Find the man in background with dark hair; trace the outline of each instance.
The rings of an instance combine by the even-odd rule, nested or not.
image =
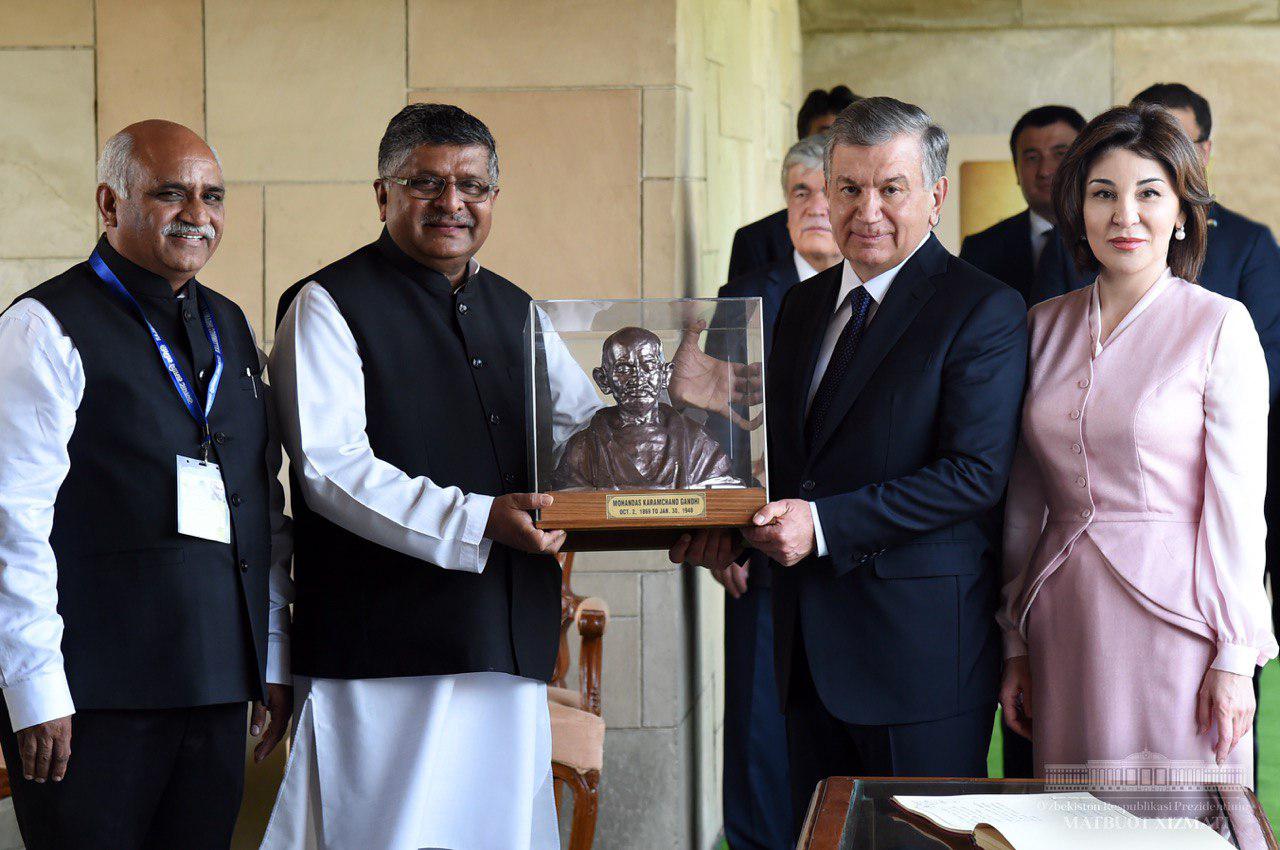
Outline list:
[[[785,208],[740,228],[735,233],[731,248],[727,280],[731,281],[757,269],[791,258],[794,250],[787,227],[787,211]],[[836,117],[844,108],[861,98],[844,85],[836,85],[831,90],[814,89],[806,97],[797,115],[797,138],[801,140],[826,130],[834,123]]]
[[[960,252],[961,258],[994,276],[1021,293],[1030,307],[1039,300],[1034,281],[1037,273],[1050,272],[1055,280],[1067,273],[1069,255],[1058,243],[1052,199],[1053,177],[1062,158],[1086,122],[1078,111],[1068,106],[1046,105],[1031,110],[1019,118],[1011,131],[1010,146],[1017,182],[1028,205],[1027,209],[965,239]]]

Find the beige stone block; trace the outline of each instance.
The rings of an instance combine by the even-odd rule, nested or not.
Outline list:
[[[77,263],[84,261],[87,257],[87,251],[85,256],[61,258],[23,259],[0,259],[0,313],[8,308],[17,297],[37,285],[65,271]]]
[[[697,579],[697,575],[687,575],[684,568],[674,568],[663,572],[646,573],[642,578],[642,619],[644,639],[642,649],[642,725],[648,727],[677,725],[684,718],[692,700],[689,683],[689,669],[692,662],[689,639],[691,613],[688,601]]]
[[[252,325],[259,341],[263,342],[273,336],[264,326],[264,258],[263,241],[264,189],[261,185],[228,183],[225,205],[224,231],[215,255],[199,275],[200,280],[238,304]]]
[[[1275,21],[1280,15],[1280,8],[1274,0],[1079,0],[1066,4],[1058,0],[1022,0],[1022,23],[1031,26],[1113,26],[1129,24],[1159,24],[1164,26],[1182,24],[1212,24]]]
[[[0,47],[47,47],[94,46],[94,0],[0,0]]]
[[[640,675],[641,641],[642,632],[640,617],[619,617],[610,618],[603,641],[604,649],[602,664],[602,716],[609,728],[638,728],[641,724],[641,699],[642,687]],[[581,640],[571,629],[570,642],[576,653]],[[570,678],[570,688],[577,684],[577,666],[575,662],[573,674]]]
[[[805,41],[805,89],[847,82],[863,95],[889,95],[921,106],[950,133],[1008,133],[1019,116],[1032,106],[1053,103],[1070,104],[1089,117],[1111,105],[1111,33],[1104,30],[1028,30],[933,32],[880,32],[816,34]]]
[[[572,579],[573,589],[578,595],[603,599],[608,605],[612,617],[638,616],[640,612],[640,582],[639,573],[613,572],[587,572],[575,567]]]
[[[663,85],[676,82],[676,0],[580,0],[568,6],[558,0],[476,0],[464,4],[435,0],[408,0],[409,83],[412,88],[430,88]]]
[[[96,237],[93,54],[89,51],[68,49],[0,50],[0,179],[0,258],[87,257]]]
[[[372,183],[324,184],[268,185],[265,190],[264,211],[265,297],[264,310],[270,337],[274,338],[274,321],[279,296],[292,284],[377,238],[382,229]]]
[[[149,118],[162,118],[183,124],[204,135],[204,83],[203,4],[198,0],[97,0],[95,8],[97,33],[96,46],[99,144],[130,123]]]
[[[575,573],[624,572],[635,572],[640,573],[669,571],[673,568],[666,556],[666,551],[644,551],[586,552],[576,554]]]
[[[935,229],[935,233],[944,246],[954,254],[958,254],[962,239],[962,198],[964,190],[964,182],[961,177],[962,165],[967,162],[996,162],[1009,157],[1008,134],[961,134],[951,136],[951,146],[948,162],[949,191],[943,207],[939,224]],[[1006,203],[1008,199],[1007,191],[1002,191],[1001,196]]]
[[[695,88],[701,80],[703,64],[706,60],[706,0],[676,0],[676,84]]]
[[[746,201],[744,169],[750,167],[741,154],[741,142],[721,137],[715,143],[716,154],[713,163],[709,156],[707,237],[703,247],[721,252],[719,263],[721,284],[726,271],[733,235],[738,228],[765,215],[781,206],[781,198],[773,209],[751,208]]]
[[[698,251],[697,241],[699,229],[695,211],[695,194],[703,184],[682,180],[645,180],[643,191],[644,216],[643,277],[643,296],[647,298],[678,298],[692,295],[696,287],[696,279],[692,273],[693,259]]]
[[[718,99],[716,103],[719,115],[719,131],[721,135],[744,140],[750,139],[760,131],[762,106],[760,94],[755,86],[750,25],[749,4],[744,0],[721,0],[726,5],[718,25],[730,41],[719,74]]]
[[[700,256],[698,274],[698,288],[696,293],[698,297],[715,297],[719,287],[726,283],[729,252],[729,245],[721,251],[704,251]]]
[[[1155,82],[1182,81],[1208,99],[1213,111],[1213,145],[1210,172],[1212,190],[1225,205],[1274,227],[1280,224],[1280,184],[1270,178],[1276,163],[1276,140],[1280,135],[1280,93],[1276,81],[1280,76],[1280,27],[1228,26],[1180,30],[1175,28],[1123,29],[1116,31],[1115,101],[1126,102],[1141,89]],[[1177,68],[1171,70],[1170,57],[1177,57]]]
[[[1006,27],[1018,24],[1020,0],[860,0],[856,3],[845,0],[799,0],[800,24],[805,32],[893,29],[929,29],[975,27]]]
[[[702,177],[705,173],[704,137],[700,110],[701,92],[679,87],[645,88],[643,98],[643,132],[644,178]]]
[[[609,297],[618,298],[638,297],[640,290],[640,245],[641,93],[640,89],[492,92],[433,91],[411,93],[411,100],[453,102],[487,123],[497,140],[501,166],[501,192],[495,202],[492,232],[476,259],[539,298]]]
[[[377,146],[389,120],[404,104],[404,6],[401,0],[329,0],[320,7],[308,0],[278,0],[265,4],[252,0],[224,0],[206,4],[207,124],[210,141],[218,150],[227,173],[242,181],[342,181],[371,179],[375,176]]]

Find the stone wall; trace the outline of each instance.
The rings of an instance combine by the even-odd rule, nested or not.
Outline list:
[[[732,229],[782,205],[777,167],[791,139],[801,70],[796,0],[476,0],[461,4],[430,0],[0,0],[0,304],[85,257],[96,239],[94,162],[99,144],[122,126],[145,117],[170,118],[204,133],[221,157],[228,187],[225,239],[201,279],[239,301],[269,345],[278,295],[293,281],[375,237],[380,227],[372,189],[378,140],[389,117],[408,101],[443,100],[460,104],[488,122],[498,141],[503,177],[491,238],[478,259],[541,297],[666,297],[713,293],[724,277]],[[575,589],[607,599],[614,613],[605,642],[604,713],[609,727],[597,848],[703,848],[720,830],[719,731],[722,706],[722,595],[705,574],[678,571],[656,552],[581,557]],[[270,766],[251,769],[236,847],[256,847],[282,766],[279,754]]]
[[[801,0],[805,88],[845,81],[858,93],[892,95],[922,105],[948,130],[952,139],[952,197],[938,233],[951,249],[959,247],[957,172],[963,160],[1008,160],[1008,132],[1022,111],[1043,103],[1067,103],[1089,117],[1114,104],[1124,103],[1152,82],[1184,81],[1211,101],[1214,117],[1214,147],[1210,172],[1213,191],[1226,205],[1275,227],[1280,224],[1280,182],[1266,178],[1274,171],[1280,118],[1280,4],[1273,0],[904,0]]]

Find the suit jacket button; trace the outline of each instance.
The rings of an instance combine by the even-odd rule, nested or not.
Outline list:
[[[220,431],[221,432],[216,432],[213,436],[214,441],[219,444],[225,444],[228,438],[226,434]]]
[[[249,565],[245,559],[240,559],[238,564],[239,568],[242,573],[247,573],[249,569]]]
[[[232,494],[230,498],[230,502],[232,506],[240,506],[242,503],[242,497],[238,494]]]
[[[806,491],[811,491],[815,488],[816,484],[813,480],[806,480],[801,483],[801,488]]]
[[[484,363],[483,359],[479,357],[474,357],[471,361],[471,365],[475,368],[479,368],[483,367]]]
[[[501,423],[501,419],[498,414],[494,413],[489,416],[489,420],[492,425],[498,425]]]
[[[514,485],[516,481],[516,477],[514,473],[505,473],[503,477],[504,481],[508,485]]]
[[[464,303],[460,303],[457,307],[458,313],[465,315],[468,311],[468,305]]]

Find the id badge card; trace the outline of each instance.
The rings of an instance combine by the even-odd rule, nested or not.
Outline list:
[[[231,540],[229,508],[219,466],[183,456],[177,456],[177,501],[178,533],[228,544]]]

